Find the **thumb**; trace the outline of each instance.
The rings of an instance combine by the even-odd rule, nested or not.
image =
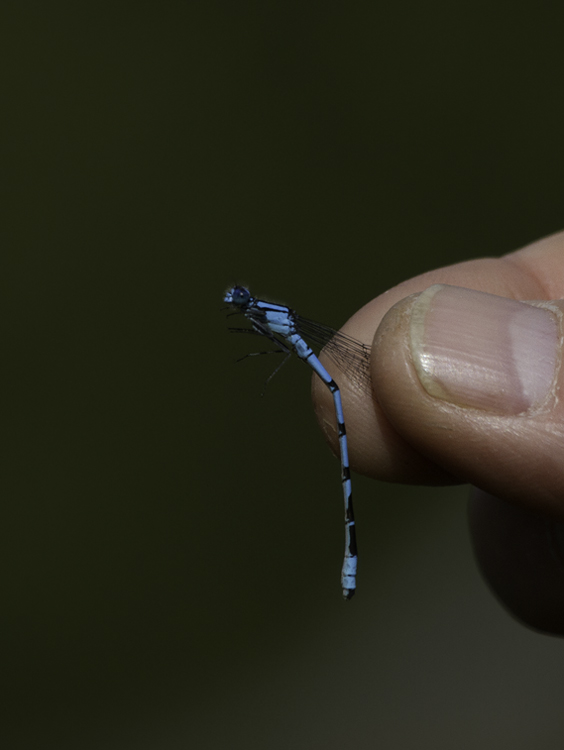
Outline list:
[[[400,284],[367,304],[344,325],[343,332],[371,346],[372,394],[362,391],[333,369],[342,392],[352,469],[375,478],[411,484],[472,483],[489,494],[564,518],[564,407],[559,399],[564,373],[561,367],[563,303],[549,300],[564,298],[564,233],[559,233],[499,259],[478,259],[429,272]],[[313,398],[318,420],[330,444],[337,450],[337,432],[331,396],[317,377],[313,379]],[[331,361],[321,353],[324,364],[332,371]]]
[[[371,358],[373,383],[379,406],[398,435],[417,453],[457,481],[471,483],[491,494],[564,518],[564,463],[562,459],[564,430],[564,405],[558,397],[564,376],[561,366],[563,302],[521,302],[482,292],[440,283],[398,302],[384,317],[374,339]]]

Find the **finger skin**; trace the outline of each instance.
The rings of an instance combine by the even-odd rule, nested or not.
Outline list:
[[[517,300],[561,300],[564,296],[564,233],[559,233],[499,259],[483,258],[439,269],[406,281],[372,300],[350,319],[341,330],[373,347],[373,394],[362,393],[341,377],[339,383],[343,396],[352,468],[363,474],[388,481],[419,484],[442,484],[472,482],[483,488],[475,492],[469,507],[470,529],[475,552],[484,577],[507,609],[521,622],[544,633],[564,635],[564,460],[564,399],[558,398],[552,414],[530,424],[524,442],[523,427],[487,414],[454,414],[450,405],[428,396],[423,390],[414,371],[405,343],[411,297],[438,283],[464,287]],[[329,399],[315,380],[312,386],[315,410],[322,430],[335,452],[337,445],[336,429]],[[330,372],[337,376],[331,363],[322,357]]]
[[[449,484],[461,481],[419,454],[417,450],[399,435],[380,407],[378,391],[371,395],[360,391],[341,377],[340,385],[346,410],[347,426],[352,469],[362,474],[387,481],[418,484]],[[347,321],[340,330],[371,347],[377,330],[386,313],[397,303],[415,293],[420,293],[437,282],[474,289],[517,299],[540,299],[541,290],[538,281],[518,265],[505,259],[484,258],[465,262],[426,273],[402,283],[372,300]],[[338,439],[330,398],[315,377],[312,381],[312,395],[317,418],[326,438],[335,453],[338,449]],[[335,367],[322,353],[320,359],[334,377],[338,377]],[[564,249],[564,234],[562,244]]]
[[[417,484],[475,483],[492,494],[523,502],[534,509],[564,515],[564,462],[561,457],[564,440],[564,399],[560,399],[553,414],[530,420],[502,418],[475,409],[462,412],[446,402],[428,396],[420,385],[412,364],[407,345],[410,297],[436,283],[447,283],[519,300],[547,300],[547,292],[564,294],[564,232],[503,258],[474,260],[427,273],[403,283],[368,303],[348,321],[342,330],[372,347],[373,394],[362,392],[341,376],[338,380],[343,396],[352,469],[360,473],[387,481]],[[333,450],[337,449],[336,428],[331,401],[315,379],[313,385],[314,403],[319,422]],[[531,450],[525,455],[523,440],[526,429]],[[334,367],[321,355],[330,372],[337,377]],[[494,459],[497,455],[500,463],[497,472]]]
[[[471,483],[496,496],[505,498],[522,505],[564,519],[564,402],[554,395],[544,409],[529,415],[502,415],[480,409],[464,408],[432,396],[423,388],[412,363],[408,344],[410,312],[415,298],[411,297],[399,303],[387,313],[378,330],[373,347],[373,382],[382,409],[396,430],[412,447],[461,483]],[[564,370],[560,369],[560,379],[564,378]]]

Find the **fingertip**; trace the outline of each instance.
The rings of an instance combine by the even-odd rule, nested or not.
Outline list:
[[[372,363],[373,384],[382,410],[397,433],[415,450],[460,483],[471,483],[492,494],[559,517],[564,515],[564,469],[560,460],[563,407],[556,395],[562,374],[555,348],[560,341],[558,308],[554,305],[542,307],[457,287],[443,286],[401,301],[389,311],[381,322],[374,340]],[[423,304],[425,332],[421,333],[421,308]],[[430,344],[429,327],[436,339]],[[530,377],[524,371],[531,365]]]
[[[509,394],[507,411],[514,421],[479,408],[472,390],[473,373],[467,369],[466,403],[452,403],[441,397],[454,380],[435,383],[436,389],[424,387],[416,369],[410,318],[411,308],[419,294],[436,284],[456,286],[514,300],[547,299],[546,292],[564,297],[564,278],[553,274],[556,256],[560,268],[563,234],[504,257],[478,259],[435,270],[408,280],[380,295],[361,308],[343,327],[343,332],[371,347],[372,392],[360,392],[321,354],[322,361],[341,387],[350,449],[351,467],[368,476],[394,482],[436,484],[482,480],[493,494],[507,493],[520,486],[525,496],[536,483],[545,486],[543,503],[561,513],[564,481],[559,454],[562,419],[532,421],[527,440],[523,443],[523,417],[519,415],[528,403],[542,407],[552,366],[551,357],[543,355],[541,366],[526,379],[521,368],[522,354],[515,358],[516,368],[498,371],[496,383],[487,397],[494,405],[501,392]],[[313,391],[316,414],[333,452],[337,451],[337,433],[330,393],[315,379]],[[545,330],[539,341],[549,342],[551,322],[545,317]],[[515,386],[516,381],[525,386],[521,393],[506,391],[506,385]],[[508,473],[514,475],[508,485],[501,477]],[[546,475],[553,478],[552,485],[546,488]],[[536,317],[528,309],[524,317]],[[463,368],[451,368],[450,376]],[[528,348],[523,339],[521,352]],[[420,358],[420,371],[426,370]],[[524,459],[515,458],[525,451]]]
[[[374,316],[365,308],[352,318],[342,330],[369,345],[372,338],[371,365],[372,380],[371,387],[363,390],[336,369],[334,364],[322,353],[320,358],[340,387],[346,424],[351,467],[354,471],[376,479],[392,482],[433,485],[451,484],[455,480],[414,448],[395,428],[383,410],[380,398],[380,384],[373,378],[378,369],[373,366],[375,362],[390,363],[392,358],[397,362],[402,350],[401,342],[406,336],[400,331],[395,329],[395,316],[401,316],[404,302],[387,313],[374,337]],[[312,382],[312,396],[317,420],[334,455],[338,456],[338,434],[331,394],[315,375]]]

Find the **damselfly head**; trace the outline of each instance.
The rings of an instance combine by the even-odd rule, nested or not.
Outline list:
[[[239,307],[244,307],[248,304],[251,299],[250,291],[244,287],[240,286],[235,286],[227,292],[224,298],[224,301]]]

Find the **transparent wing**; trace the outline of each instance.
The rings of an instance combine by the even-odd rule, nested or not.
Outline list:
[[[316,344],[323,349],[325,354],[354,382],[365,390],[371,391],[370,360],[370,349],[364,344],[349,336],[324,325],[295,315],[295,321],[300,334],[306,339]]]

